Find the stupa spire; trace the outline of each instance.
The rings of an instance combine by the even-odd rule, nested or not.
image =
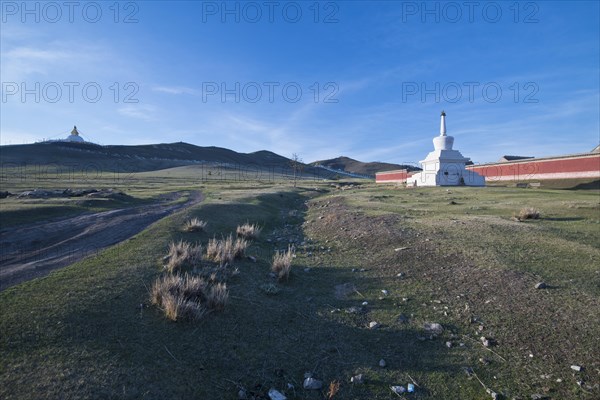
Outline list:
[[[78,136],[79,134],[78,130],[77,129],[75,125],[72,131],[71,130],[71,135],[73,135]]]
[[[446,136],[446,127],[445,118],[446,114],[445,111],[442,110],[441,115],[440,132],[440,136]]]

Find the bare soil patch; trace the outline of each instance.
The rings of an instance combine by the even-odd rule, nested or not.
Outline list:
[[[541,290],[535,288],[540,277],[515,265],[506,264],[501,255],[511,249],[490,248],[481,254],[464,250],[471,244],[458,240],[452,232],[458,224],[468,224],[468,228],[488,235],[490,230],[497,231],[499,244],[514,230],[538,231],[538,227],[494,217],[465,217],[460,221],[436,221],[425,218],[409,221],[397,214],[370,216],[347,205],[342,196],[314,202],[311,207],[317,218],[310,222],[306,233],[321,240],[326,240],[340,253],[355,261],[359,259],[367,272],[356,275],[356,281],[339,287],[355,286],[360,290],[368,290],[375,280],[393,292],[412,293],[407,306],[417,324],[433,316],[445,325],[453,327],[450,345],[457,346],[460,341],[473,352],[464,360],[465,366],[475,368],[483,379],[494,386],[496,376],[503,382],[512,382],[513,386],[502,391],[513,396],[541,393],[546,396],[568,398],[574,388],[581,388],[582,393],[598,395],[600,389],[598,351],[600,344],[597,334],[600,303],[596,297],[576,288],[554,286]],[[570,365],[585,365],[588,372],[573,374]],[[490,339],[494,346],[488,349],[479,342],[482,336]],[[527,262],[527,251],[524,247],[522,262]],[[422,231],[417,227],[422,223],[429,228]]]
[[[53,270],[66,266],[89,256],[96,254],[103,249],[127,239],[141,231],[154,222],[172,213],[201,202],[203,198],[202,193],[193,191],[185,203],[169,204],[181,197],[184,193],[176,192],[163,196],[154,204],[81,215],[55,221],[7,229],[0,231],[1,264],[0,271],[0,291],[22,282],[47,275]]]

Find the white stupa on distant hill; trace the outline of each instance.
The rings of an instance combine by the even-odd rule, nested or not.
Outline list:
[[[86,141],[80,136],[76,126],[74,126],[74,127],[70,134],[66,139],[65,141],[72,142],[78,142],[82,143]]]
[[[445,112],[442,111],[441,116],[440,135],[433,139],[434,151],[430,152],[424,160],[420,161],[422,168],[421,172],[413,175],[407,179],[407,186],[485,186],[485,178],[476,172],[465,169],[465,164],[471,160],[463,156],[459,151],[452,148],[454,143],[454,137],[446,135]]]

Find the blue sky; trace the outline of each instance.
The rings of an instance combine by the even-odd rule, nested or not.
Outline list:
[[[230,2],[165,2],[157,1],[115,2],[38,2],[2,1],[0,78],[2,85],[0,134],[2,144],[29,143],[47,138],[62,138],[76,124],[86,139],[103,144],[135,144],[183,141],[203,146],[221,146],[245,153],[265,149],[287,156],[297,152],[306,162],[345,155],[364,161],[418,163],[432,148],[431,138],[439,132],[439,111],[446,110],[448,133],[455,136],[455,147],[476,162],[494,161],[504,154],[541,156],[590,151],[600,141],[600,11],[598,2],[548,1],[522,2],[341,2],[286,1]]]

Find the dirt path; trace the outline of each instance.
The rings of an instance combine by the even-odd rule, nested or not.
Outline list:
[[[154,222],[174,212],[201,202],[204,198],[200,192],[193,191],[185,203],[169,204],[183,195],[178,192],[163,196],[154,204],[82,215],[61,220],[0,231],[0,291],[24,281],[47,275],[53,270],[66,266],[98,252],[107,247],[120,242],[138,233]]]

